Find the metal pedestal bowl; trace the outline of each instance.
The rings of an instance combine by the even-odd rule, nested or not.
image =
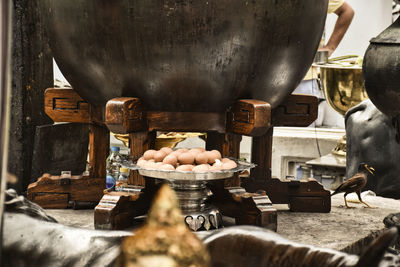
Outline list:
[[[330,60],[329,63],[312,65],[320,69],[321,78],[324,94],[328,103],[332,108],[343,116],[352,107],[369,98],[363,84],[362,69],[355,60],[347,60],[356,57],[354,56],[345,56],[340,60]],[[346,158],[346,138],[345,134],[332,151],[333,157]]]
[[[167,180],[176,193],[179,200],[179,204],[183,214],[185,223],[194,231],[208,230],[217,229],[222,227],[222,215],[216,207],[207,202],[207,200],[212,194],[211,190],[207,187],[207,182],[215,180],[220,180],[230,178],[236,173],[256,166],[255,165],[244,161],[235,160],[238,166],[234,169],[217,171],[213,172],[169,171],[153,169],[145,169],[135,164],[125,162],[123,165],[133,170],[137,170],[142,175],[151,178]]]
[[[320,69],[322,83],[325,96],[328,103],[332,108],[343,116],[344,116],[348,109],[358,104],[368,98],[364,85],[363,86],[362,68],[356,64],[346,65],[339,62],[332,62],[334,63],[320,64],[313,64]]]

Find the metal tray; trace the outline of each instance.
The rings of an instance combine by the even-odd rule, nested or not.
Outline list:
[[[210,172],[204,172],[182,171],[178,171],[151,169],[145,169],[137,165],[130,161],[124,161],[121,166],[128,168],[132,170],[137,170],[140,174],[144,176],[162,179],[171,180],[179,180],[183,181],[188,180],[194,181],[192,180],[202,181],[223,179],[232,177],[236,172],[240,172],[254,167],[257,165],[247,162],[231,158],[229,158],[237,163],[237,167],[232,169]]]

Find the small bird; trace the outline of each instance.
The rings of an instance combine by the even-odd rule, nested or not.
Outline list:
[[[332,196],[338,193],[345,192],[344,197],[345,205],[347,208],[351,208],[347,205],[346,196],[350,193],[354,192],[357,194],[359,199],[361,203],[365,204],[368,208],[374,208],[367,203],[365,202],[361,199],[361,191],[365,186],[367,182],[367,175],[369,171],[372,175],[374,175],[375,169],[370,166],[369,165],[364,163],[360,163],[357,173],[352,177],[347,180],[338,187],[331,195]]]

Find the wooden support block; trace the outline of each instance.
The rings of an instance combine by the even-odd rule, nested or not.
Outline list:
[[[233,133],[244,135],[253,136],[259,136],[265,134],[271,125],[271,106],[267,102],[256,100],[238,100],[233,106],[228,114],[227,125],[227,131]]]
[[[106,160],[109,153],[109,133],[108,129],[102,126],[97,125],[93,124],[89,124],[89,129],[89,172],[90,177],[104,178],[105,182],[106,172]]]
[[[277,212],[265,192],[259,193],[249,193],[240,187],[231,187],[223,188],[216,186],[211,186],[211,189],[214,195],[212,197],[212,203],[217,206],[221,213],[227,216],[235,218],[236,224],[247,225],[255,225],[275,231],[277,230]]]
[[[105,121],[107,126],[109,130],[115,133],[124,134],[147,129],[146,113],[140,99],[136,98],[128,97],[120,97],[108,101],[106,105],[105,117]]]
[[[40,192],[35,194],[34,195],[31,200],[43,208],[52,209],[68,209],[69,195],[68,193],[40,193]]]
[[[272,126],[308,126],[317,119],[318,113],[318,98],[314,96],[306,95],[300,95],[292,94],[281,104],[279,106],[272,110]]]
[[[113,191],[104,195],[100,202],[96,207],[94,213],[94,223],[95,229],[116,230],[121,230],[132,226],[135,217],[146,214],[150,206],[150,200],[149,195],[143,192],[131,193]]]
[[[28,185],[27,195],[28,199],[37,203],[44,208],[67,208],[69,201],[88,202],[98,202],[103,195],[103,191],[105,187],[105,178],[91,178],[87,176],[71,176],[70,178],[57,176],[44,175],[35,182]]]
[[[273,130],[272,126],[264,135],[257,137],[253,137],[252,144],[252,152],[251,159],[252,157],[252,162],[256,164],[256,167],[250,170],[252,178],[257,181],[261,182],[266,181],[271,178],[272,153]]]
[[[331,204],[330,197],[328,196],[323,196],[317,197],[319,196],[311,197],[301,197],[294,196],[296,197],[290,197],[289,200],[289,205],[290,211],[295,212],[312,212],[329,213]]]
[[[195,131],[199,132],[212,131],[216,131],[222,133],[224,133],[226,129],[226,116],[225,112],[218,113],[208,112],[169,112],[149,111],[147,115],[149,126],[150,131],[154,130],[167,131],[188,131],[192,132]]]
[[[325,190],[321,184],[314,179],[302,180],[286,180],[282,181],[276,178],[272,178],[264,182],[245,183],[245,188],[251,192],[257,190],[265,190],[273,204],[288,204],[291,211],[302,212],[320,212],[329,213],[331,209],[331,198],[329,190]]]
[[[53,121],[58,122],[66,122],[89,123],[90,121],[90,105],[77,94],[73,89],[67,88],[48,88],[45,92],[45,112]]]

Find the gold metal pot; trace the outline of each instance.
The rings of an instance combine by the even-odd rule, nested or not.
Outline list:
[[[339,58],[331,59],[325,64],[314,64],[314,66],[319,68],[322,85],[326,100],[332,108],[343,116],[344,116],[347,110],[363,101],[363,100],[368,99],[368,96],[364,86],[362,75],[362,63],[357,56],[344,56]],[[336,156],[342,157],[346,157],[346,135],[344,135],[334,148],[331,153]]]
[[[348,65],[337,63],[330,63],[315,65],[320,68],[321,81],[326,99],[331,107],[342,115],[346,113],[348,109],[358,104],[369,97],[368,96],[363,84],[362,73],[362,68],[357,65]]]

